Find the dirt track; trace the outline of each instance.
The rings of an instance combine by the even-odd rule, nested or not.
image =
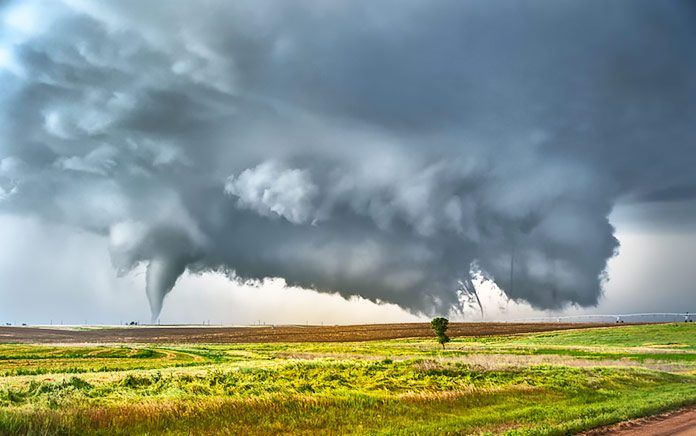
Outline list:
[[[686,408],[651,417],[642,418],[621,423],[614,425],[593,430],[583,433],[584,436],[643,436],[647,435],[656,436],[683,436],[696,435],[696,406]]]
[[[0,343],[252,343],[275,342],[337,342],[360,341],[418,337],[431,337],[433,333],[428,323],[406,323],[341,326],[279,326],[247,327],[137,327],[79,330],[60,328],[10,327],[0,327]],[[616,326],[616,324],[546,323],[452,323],[448,332],[451,337],[500,335],[596,327]]]

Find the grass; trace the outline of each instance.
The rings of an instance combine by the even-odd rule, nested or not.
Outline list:
[[[0,418],[0,434],[187,434],[191,433],[258,434],[472,434],[561,435],[696,403],[696,327],[692,323],[568,331],[498,337],[455,339],[444,352],[434,340],[400,340],[351,343],[255,344],[234,345],[88,346],[0,345]]]
[[[603,347],[617,348],[636,347],[646,347],[689,350],[696,350],[696,326],[691,323],[674,323],[670,324],[656,324],[629,326],[621,328],[605,328],[570,330],[559,332],[549,332],[525,335],[457,339],[458,342],[472,342],[476,343],[541,345]]]

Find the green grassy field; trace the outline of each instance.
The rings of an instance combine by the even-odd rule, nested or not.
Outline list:
[[[696,402],[696,324],[669,324],[569,331],[497,337],[454,339],[444,351],[432,340],[398,340],[373,342],[218,345],[116,345],[110,346],[0,345],[0,434],[142,434],[221,433],[236,434],[567,434]]]

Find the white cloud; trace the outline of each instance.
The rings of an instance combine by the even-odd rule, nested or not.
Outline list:
[[[273,161],[269,161],[252,168],[244,170],[237,176],[230,176],[225,185],[225,192],[238,198],[237,203],[239,208],[252,210],[263,216],[275,216],[282,217],[295,224],[302,224],[311,221],[315,213],[315,209],[312,203],[318,193],[318,189],[312,181],[308,171],[300,169],[293,169],[287,168]]]

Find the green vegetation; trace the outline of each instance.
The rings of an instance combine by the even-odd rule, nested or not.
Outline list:
[[[632,326],[621,328],[607,328],[575,330],[560,332],[550,332],[532,335],[508,338],[507,341],[523,344],[569,346],[608,347],[620,348],[629,347],[655,347],[671,349],[683,349],[696,350],[696,329],[693,325],[686,323],[675,323],[673,324],[659,324]]]
[[[431,326],[436,336],[437,342],[441,344],[444,350],[446,343],[450,342],[450,338],[447,336],[446,332],[449,326],[449,322],[446,318],[440,317],[435,317],[431,322]]]
[[[696,402],[696,324],[675,324],[580,330],[500,337],[455,338],[446,351],[430,340],[401,340],[352,343],[305,343],[299,344],[78,346],[0,345],[0,434],[180,434],[221,432],[231,434],[472,434],[556,435],[567,434]]]

